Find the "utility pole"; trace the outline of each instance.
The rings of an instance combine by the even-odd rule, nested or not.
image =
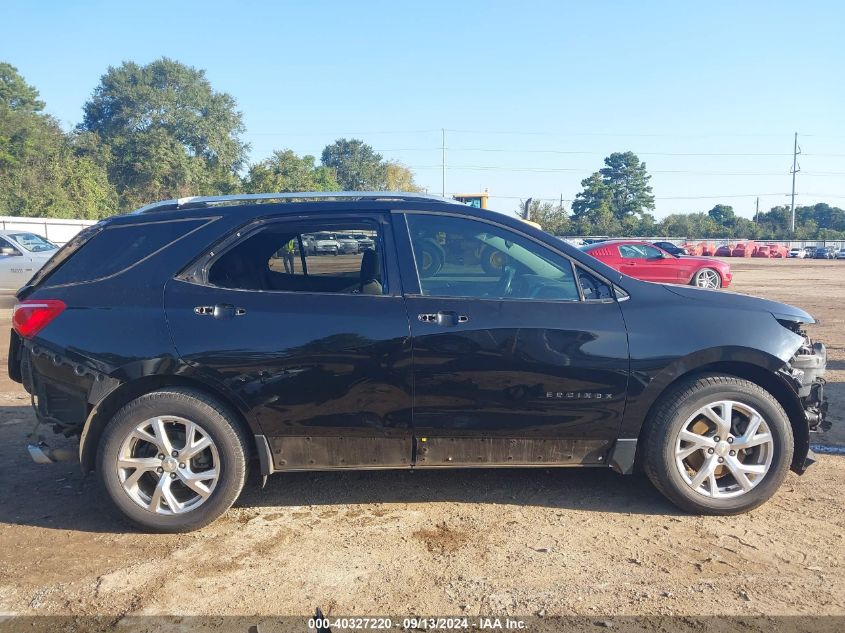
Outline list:
[[[755,211],[754,222],[757,223],[759,214],[759,195],[756,199],[756,206]]]
[[[444,198],[446,194],[445,191],[446,157],[446,141],[445,128],[441,128],[442,136],[442,195]]]
[[[793,166],[791,171],[792,175],[791,211],[791,232],[795,233],[795,199],[796,175],[800,168],[797,163],[797,157],[800,152],[797,141],[798,132],[795,132],[794,141],[793,162]]]

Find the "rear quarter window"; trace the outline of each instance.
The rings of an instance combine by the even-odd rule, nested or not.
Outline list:
[[[207,223],[208,219],[193,219],[110,226],[100,231],[93,236],[44,281],[46,286],[54,286],[98,280],[118,274],[138,264],[194,230]]]

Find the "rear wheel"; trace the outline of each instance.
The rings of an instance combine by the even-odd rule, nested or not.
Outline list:
[[[97,468],[100,479],[109,497],[125,516],[144,529],[160,532],[180,532],[194,530],[209,524],[225,512],[238,497],[245,481],[248,455],[246,435],[235,418],[220,404],[200,392],[188,389],[163,389],[137,398],[122,408],[107,425],[99,446]]]
[[[668,393],[657,406],[645,430],[643,444],[645,470],[655,487],[680,508],[694,513],[709,514],[735,514],[755,508],[772,496],[786,476],[793,454],[793,435],[789,421],[782,407],[769,393],[756,384],[732,376],[704,376],[683,383]]]

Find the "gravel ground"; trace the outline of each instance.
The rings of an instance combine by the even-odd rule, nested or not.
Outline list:
[[[92,477],[83,478],[76,463],[35,466],[23,451],[34,421],[26,394],[3,375],[0,390],[0,614],[57,615],[242,614],[310,614],[318,606],[337,614],[476,614],[611,617],[623,615],[845,615],[845,456],[826,455],[802,478],[791,474],[774,499],[750,514],[728,518],[686,516],[664,501],[643,476],[621,477],[607,471],[578,469],[327,473],[294,473],[274,476],[262,492],[253,477],[237,507],[213,525],[197,533],[173,536],[137,534],[112,512]],[[830,445],[845,445],[845,325],[843,321],[845,261],[731,260],[737,277],[734,289],[803,306],[823,321],[811,333],[829,346],[829,391],[834,431],[815,440]]]

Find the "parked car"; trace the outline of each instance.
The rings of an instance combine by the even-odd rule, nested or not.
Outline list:
[[[375,244],[374,240],[370,237],[364,234],[353,234],[353,237],[357,240],[358,244],[358,252],[362,252],[366,250],[375,248]]]
[[[845,247],[839,249],[836,253],[836,259],[845,259]]]
[[[335,236],[339,247],[338,251],[342,254],[357,253],[360,251],[359,245],[359,241],[351,234],[340,233]]]
[[[727,287],[732,279],[730,265],[719,260],[696,256],[682,257],[674,256],[649,243],[632,240],[614,240],[595,245],[582,246],[583,251],[625,274],[647,281],[666,283],[689,284],[704,288],[716,288]]]
[[[815,251],[814,258],[817,259],[834,259],[836,250],[832,247],[817,247]]]
[[[15,294],[58,250],[57,246],[45,238],[31,232],[17,231],[0,231],[0,295],[10,296]]]
[[[330,233],[322,232],[315,234],[313,243],[314,253],[318,255],[321,254],[325,254],[338,255],[340,252],[340,244],[334,234]]]
[[[794,247],[790,249],[788,257],[791,258],[797,258],[802,259],[807,256],[806,250],[798,247]]]
[[[754,509],[775,493],[790,468],[800,474],[811,464],[810,431],[829,428],[822,386],[827,352],[804,333],[814,318],[799,308],[748,296],[640,281],[513,217],[422,194],[352,193],[201,197],[160,202],[84,229],[18,292],[9,351],[9,376],[32,394],[37,419],[60,434],[80,436],[79,456],[84,471],[96,471],[109,500],[130,519],[147,530],[174,532],[200,528],[225,512],[240,494],[253,455],[262,476],[288,471],[523,466],[607,466],[627,475],[640,463],[659,490],[686,511],[722,515]],[[267,266],[270,255],[302,234],[333,234],[341,230],[371,231],[377,248],[363,252],[358,272],[282,274]],[[433,235],[441,237],[447,263],[429,276],[422,275],[422,255]],[[500,271],[487,270],[480,259],[460,257],[490,248],[505,262]],[[56,457],[45,443],[28,446],[39,463]],[[687,262],[665,254],[667,263]]]
[[[814,258],[815,254],[816,248],[815,246],[805,246],[804,248],[805,254],[805,258],[810,258],[810,259]]]
[[[718,257],[731,257],[734,246],[730,244],[726,244],[718,247],[714,255]]]
[[[654,245],[663,250],[673,255],[683,256],[689,254],[687,250],[670,242],[659,241],[657,242],[653,242]]]

